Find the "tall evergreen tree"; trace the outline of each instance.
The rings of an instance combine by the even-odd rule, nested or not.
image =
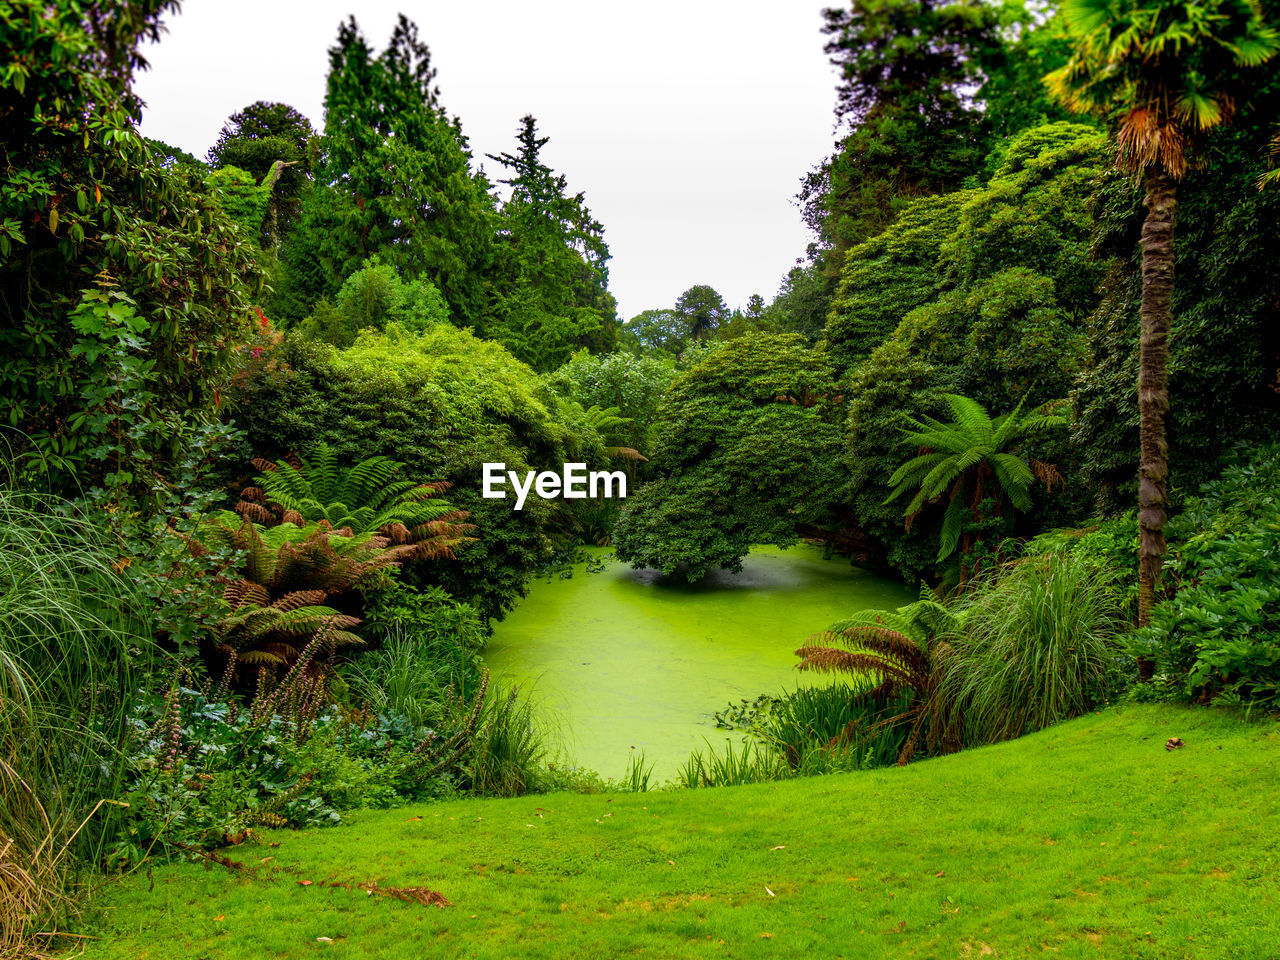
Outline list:
[[[505,343],[517,356],[544,371],[561,365],[580,347],[609,350],[617,341],[616,303],[607,289],[609,250],[603,238],[603,227],[589,212],[582,193],[569,195],[565,175],[557,175],[540,157],[550,138],[539,136],[534,116],[523,117],[516,152],[488,156],[509,174],[499,182],[512,188],[510,197],[502,207],[499,253],[499,296],[491,335]]]
[[[983,115],[973,97],[987,67],[1001,55],[998,8],[981,0],[851,0],[849,6],[824,10],[826,50],[840,73],[836,111],[841,138],[832,157],[805,178],[799,198],[807,223],[819,239],[813,251],[833,249],[832,266],[837,268],[844,251],[885,229],[905,203],[916,197],[953,190],[980,168],[988,143]]]
[[[484,328],[491,307],[488,287],[492,272],[496,226],[495,205],[487,179],[472,171],[469,145],[458,120],[447,115],[440,103],[428,47],[420,40],[416,26],[401,15],[386,50],[375,55],[353,18],[342,24],[330,60],[317,186],[304,208],[300,224],[283,252],[282,311],[297,319],[321,298],[333,298],[338,284],[375,253],[408,276],[424,276],[441,289],[456,323]]]

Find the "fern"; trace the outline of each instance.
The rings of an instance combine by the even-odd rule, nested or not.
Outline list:
[[[386,457],[367,458],[350,467],[342,467],[333,449],[322,443],[311,461],[297,466],[287,462],[254,461],[262,472],[255,480],[256,486],[245,489],[235,510],[245,519],[261,524],[321,524],[348,535],[380,534],[396,544],[415,544],[412,559],[452,558],[457,547],[470,539],[465,535],[475,528],[464,522],[468,513],[455,510],[437,496],[449,487],[443,482],[423,484],[398,477],[403,465]]]
[[[860,612],[815,635],[794,653],[801,658],[796,669],[826,673],[842,673],[873,678],[877,686],[861,696],[882,705],[906,698],[908,706],[899,713],[879,721],[881,727],[909,724],[909,733],[897,760],[900,765],[910,761],[927,729],[929,747],[950,749],[953,745],[939,697],[939,669],[950,649],[945,638],[957,635],[963,623],[933,592],[925,588],[919,601],[894,611],[872,610]]]
[[[896,469],[888,480],[893,490],[885,500],[886,504],[915,491],[904,512],[907,529],[927,504],[946,500],[937,560],[942,563],[958,549],[966,555],[972,543],[963,541],[966,514],[977,524],[982,519],[982,501],[988,496],[995,497],[997,514],[1004,499],[1013,509],[1026,512],[1032,505],[1031,488],[1039,477],[1048,484],[1059,477],[1052,466],[1035,461],[1031,464],[1009,450],[1034,433],[1065,425],[1065,418],[1051,415],[1022,416],[1023,401],[1011,412],[993,419],[979,403],[969,398],[952,394],[944,396],[953,420],[949,423],[927,416],[919,420],[906,418],[912,428],[904,428],[903,444],[915,447],[920,453]]]
[[[386,536],[332,529],[326,522],[299,526],[289,522],[265,528],[227,510],[203,524],[192,547],[200,551],[212,547],[231,548],[238,558],[238,576],[226,585],[223,598],[227,608],[208,644],[210,653],[223,657],[226,682],[256,678],[261,686],[263,671],[276,676],[295,667],[306,649],[322,636],[328,653],[362,641],[353,629],[361,620],[328,604],[333,597],[344,596],[415,555],[417,545],[392,544]],[[307,665],[312,674],[325,670],[322,660]]]

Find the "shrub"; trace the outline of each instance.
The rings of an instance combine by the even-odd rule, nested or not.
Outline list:
[[[210,668],[227,683],[239,681],[243,687],[256,683],[261,694],[285,671],[294,669],[305,659],[304,670],[320,669],[334,651],[363,640],[351,631],[361,620],[328,604],[374,582],[414,554],[415,544],[391,545],[388,538],[368,533],[351,536],[320,523],[299,526],[288,522],[265,528],[227,511],[205,523],[191,544],[197,557],[212,547],[235,550],[237,578],[227,583],[223,596],[227,609],[201,650]]]
[[[521,596],[530,573],[553,556],[558,546],[555,520],[565,501],[544,501],[532,495],[522,511],[513,511],[511,501],[481,498],[481,463],[503,461],[511,470],[546,469],[571,460],[602,466],[606,458],[600,440],[579,405],[567,403],[547,388],[540,377],[498,345],[445,325],[414,336],[393,326],[384,334],[365,334],[347,351],[291,341],[282,352],[289,366],[249,381],[241,418],[253,449],[275,459],[326,443],[346,462],[381,455],[405,464],[408,474],[452,483],[448,499],[455,508],[469,512],[479,542],[460,548],[457,563],[407,572],[412,583],[442,585],[457,598],[474,604],[486,618],[499,616]]]
[[[1250,704],[1272,709],[1280,706],[1280,447],[1270,445],[1246,457],[1241,450],[1219,479],[1205,485],[1200,496],[1190,501],[1184,512],[1169,523],[1169,534],[1174,546],[1166,568],[1177,593],[1153,608],[1150,625],[1136,634],[1130,646],[1133,654],[1152,658],[1165,682],[1202,701]]]
[[[422,484],[402,477],[402,464],[381,456],[364,459],[347,468],[340,465],[335,452],[326,444],[320,444],[311,463],[254,461],[265,472],[256,478],[257,486],[244,489],[235,510],[248,520],[270,526],[287,520],[298,525],[313,523],[324,524],[336,531],[345,529],[356,535],[376,533],[397,544],[412,543],[416,548],[407,559],[451,559],[471,525],[460,523],[467,515],[435,497],[449,487],[447,483]]]
[[[145,698],[129,713],[134,736],[123,797],[128,803],[126,831],[105,855],[107,865],[118,868],[136,863],[153,853],[179,853],[244,842],[257,827],[322,826],[339,822],[344,811],[450,794],[458,773],[447,764],[441,770],[422,762],[426,743],[447,743],[466,728],[466,714],[457,700],[439,728],[421,727],[406,716],[325,707],[310,715],[245,710],[209,691],[174,685],[164,698]]]
[[[158,36],[166,4],[100,4],[88,9],[78,3],[22,0],[4,7],[6,61],[14,65],[4,80],[4,122],[0,129],[6,176],[0,186],[0,337],[0,391],[6,399],[6,422],[20,432],[26,480],[45,474],[58,490],[81,489],[122,468],[116,458],[102,459],[93,452],[111,435],[98,427],[123,406],[127,424],[121,433],[140,462],[123,464],[123,473],[141,474],[138,491],[146,491],[153,473],[174,463],[176,434],[152,427],[165,418],[187,427],[215,421],[219,395],[252,318],[252,300],[264,281],[253,244],[239,233],[197,171],[183,165],[165,166],[161,153],[137,133],[142,104],[131,89],[133,71],[145,62],[137,51]],[[106,284],[137,309],[126,323],[119,315],[124,299],[112,303],[123,331],[109,323],[81,330],[70,319],[82,294],[93,298]],[[117,406],[100,392],[111,388],[116,373],[127,374],[142,393]],[[82,320],[96,323],[101,302],[90,299],[79,313]]]
[[[1130,623],[1136,622],[1137,606],[1137,594],[1138,532],[1136,514],[1132,510],[1120,516],[1095,521],[1078,528],[1061,528],[1045,532],[1025,544],[1024,551],[1026,556],[1066,550],[1076,556],[1100,567],[1110,574],[1114,589],[1123,600],[1125,620]]]
[[[471,606],[455,601],[439,588],[415,591],[394,580],[366,596],[367,634],[372,648],[362,652],[342,671],[342,680],[348,685],[346,695],[352,704],[371,709],[377,714],[404,715],[417,725],[439,725],[449,702],[449,690],[462,685],[478,674],[478,656],[486,638],[479,615]]]
[[[867,697],[874,684],[865,674],[851,682],[802,688],[777,696],[764,695],[716,713],[717,725],[727,729],[741,728],[786,761],[787,769],[797,777],[884,766],[896,763],[909,732],[898,720],[909,708],[908,697]]]

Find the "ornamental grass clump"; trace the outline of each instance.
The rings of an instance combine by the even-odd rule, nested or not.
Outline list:
[[[72,877],[76,863],[98,861],[120,814],[111,801],[118,794],[123,774],[122,751],[128,739],[127,706],[140,680],[157,660],[153,645],[135,621],[133,612],[144,607],[137,592],[115,567],[111,548],[100,525],[67,515],[67,505],[0,488],[0,921],[0,954],[11,957],[38,951],[74,908]]]
[[[956,726],[966,746],[1015,738],[1087,712],[1104,699],[1108,672],[1118,653],[1118,638],[1127,630],[1123,598],[1115,587],[1113,575],[1089,559],[1066,551],[1031,556],[995,571],[958,601],[963,629],[949,637],[950,654],[938,661],[936,702],[939,709]]]

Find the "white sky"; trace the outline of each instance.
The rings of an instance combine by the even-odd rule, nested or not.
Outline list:
[[[579,192],[604,226],[611,253],[611,287],[624,320],[647,308],[669,306],[689,285],[710,283],[735,307],[757,291],[768,301],[809,240],[792,199],[805,172],[828,152],[832,138],[835,75],[822,51],[821,0],[652,0],[642,3],[591,0],[360,0],[186,0],[162,41],[146,51],[152,68],[137,78],[136,89],[146,103],[142,132],[203,157],[227,116],[255,100],[282,101],[299,109],[321,130],[327,54],[340,22],[352,11],[375,51],[383,49],[400,11],[416,22],[431,51],[445,108],[460,117],[476,158],[512,150],[520,116],[532,112],[549,142],[543,158]]]

